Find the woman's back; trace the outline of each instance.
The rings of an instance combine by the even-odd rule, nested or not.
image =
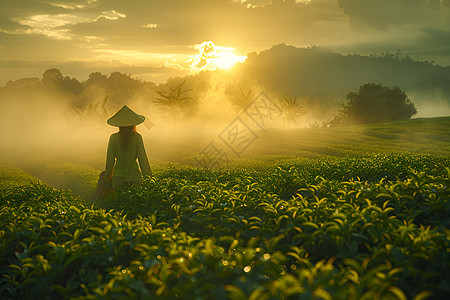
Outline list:
[[[120,132],[111,135],[109,140],[106,163],[106,174],[110,175],[113,177],[123,177],[126,182],[133,182],[140,181],[143,175],[146,176],[151,176],[151,171],[150,166],[148,161],[142,137],[139,133],[135,132],[128,137],[124,137],[124,133]],[[138,168],[142,169],[142,175]],[[138,165],[137,160],[139,161],[139,166]],[[127,138],[126,142],[123,141]]]
[[[142,175],[147,176],[151,176],[151,172],[142,137],[136,130],[136,125],[140,124],[145,121],[145,117],[137,114],[127,106],[125,104],[120,110],[107,120],[108,124],[119,128],[119,132],[111,135],[109,140],[106,159],[105,176],[106,180],[111,181],[114,189],[136,184],[142,181]],[[137,160],[140,162],[138,167]]]
[[[132,162],[138,158],[138,149],[140,142],[142,138],[139,133],[134,133],[130,135],[129,139],[125,145],[123,141],[122,133],[118,132],[111,135],[110,140],[112,144],[113,150],[117,159],[124,162]]]

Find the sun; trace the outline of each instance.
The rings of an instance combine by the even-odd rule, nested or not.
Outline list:
[[[236,63],[241,63],[246,60],[247,56],[237,55],[233,53],[234,48],[217,46],[211,41],[206,41],[194,47],[198,49],[198,53],[192,57],[191,72],[196,73],[206,70],[213,71],[219,69],[229,69],[233,67]]]

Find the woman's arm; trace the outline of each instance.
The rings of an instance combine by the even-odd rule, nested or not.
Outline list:
[[[114,149],[112,141],[112,135],[111,135],[108,143],[107,154],[106,158],[105,175],[107,180],[111,180],[115,163],[115,156]]]
[[[142,137],[139,133],[138,136],[138,152],[137,150],[139,165],[141,169],[143,176],[151,176],[152,174],[148,159],[146,153]]]

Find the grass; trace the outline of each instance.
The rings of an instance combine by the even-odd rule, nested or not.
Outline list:
[[[214,136],[210,138],[195,132],[195,141],[186,137],[173,140],[168,138],[151,140],[146,138],[148,152],[152,167],[154,171],[163,170],[171,166],[180,166],[187,165],[200,167],[194,158],[201,159],[200,152],[210,141],[214,141],[222,150],[227,151],[231,162],[230,167],[253,167],[259,164],[270,164],[274,165],[298,159],[318,159],[324,157],[371,157],[375,155],[399,153],[408,154],[423,154],[445,156],[450,155],[450,117],[415,119],[385,123],[335,128],[311,128],[276,130],[274,129],[258,132],[258,139],[245,150],[240,157],[233,154],[226,145]],[[90,198],[93,192],[105,158],[103,151],[84,151],[81,156],[64,156],[64,152],[54,154],[54,157],[47,157],[35,160],[19,158],[14,160],[3,158],[0,162],[0,179],[5,184],[19,184],[38,179],[55,187],[68,189],[85,198]]]
[[[281,130],[268,130],[260,135],[260,138],[255,141],[244,154],[244,158],[252,157],[256,155],[269,158],[273,155],[293,156],[315,158],[325,155],[334,156],[355,156],[362,157],[377,154],[400,153],[408,153],[442,155],[450,155],[450,117],[422,119],[416,119],[386,123],[334,128],[316,128]]]
[[[0,298],[48,297],[53,298],[120,298],[271,299],[311,298],[324,299],[443,299],[450,294],[449,285],[448,227],[450,223],[449,189],[450,157],[394,154],[363,158],[324,157],[319,159],[298,159],[276,165],[261,163],[257,166],[215,170],[173,167],[158,171],[140,185],[128,190],[115,192],[92,208],[70,194],[40,183],[22,187],[0,186],[0,264]]]
[[[0,186],[17,186],[28,185],[37,182],[37,178],[31,175],[27,172],[19,168],[14,162],[9,159],[4,158],[0,157]]]
[[[35,161],[29,160],[18,160],[14,161],[5,159],[0,160],[0,186],[23,185],[39,182],[44,182],[56,188],[71,190],[73,194],[79,196],[89,202],[91,201],[96,187],[99,171],[85,165],[76,164],[59,159],[50,158]]]
[[[114,192],[93,207],[87,203],[96,183],[99,170],[74,159],[49,158],[29,162],[4,159],[0,161],[0,298],[72,298],[93,299],[102,298],[287,299],[446,299],[450,294],[449,226],[450,222],[450,156],[450,118],[433,118],[353,127],[267,130],[239,157],[234,157],[230,168],[216,169],[195,168],[182,164],[189,162],[197,146],[186,142],[169,141],[173,147],[153,158],[154,176],[129,190]],[[41,181],[72,191],[54,189]],[[103,161],[104,156],[88,160]]]

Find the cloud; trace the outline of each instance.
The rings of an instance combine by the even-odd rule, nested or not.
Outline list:
[[[128,17],[114,24],[82,23],[68,27],[72,33],[80,36],[89,35],[101,36],[112,45],[123,45],[126,39],[127,47],[138,47],[140,51],[156,46],[161,47],[183,45],[192,45],[207,40],[212,40],[219,44],[237,46],[241,48],[260,47],[269,47],[280,42],[297,43],[311,44],[307,40],[312,39],[314,43],[320,42],[325,38],[332,38],[335,34],[331,31],[338,24],[345,28],[347,20],[339,9],[335,0],[328,0],[314,1],[296,4],[295,1],[279,1],[275,4],[269,4],[251,9],[247,8],[247,2],[223,1],[212,0],[206,1],[193,0],[189,1],[172,0],[160,1],[135,1],[128,1],[126,6],[121,2],[113,1],[100,3],[96,9],[120,11]]]
[[[118,72],[130,74],[134,77],[139,77],[145,80],[157,83],[165,82],[167,78],[171,77],[188,75],[190,71],[186,71],[184,67],[177,69],[175,63],[169,61],[161,63],[159,60],[156,65],[148,63],[144,65],[129,64],[127,61],[123,62],[115,60],[72,60],[68,61],[58,60],[36,60],[32,61],[24,60],[0,60],[0,64],[2,72],[0,72],[0,80],[2,87],[7,81],[33,77],[41,79],[43,74],[47,69],[54,68],[59,69],[63,75],[73,77],[81,81],[85,81],[92,72],[99,72],[108,75],[114,72]]]
[[[189,58],[189,56],[185,54],[169,54],[165,53],[145,52],[130,50],[102,49],[98,49],[93,51],[99,54],[94,57],[90,58],[86,61],[96,62],[94,61],[113,61],[132,66],[146,66],[148,67],[158,65],[170,65],[163,62],[172,62],[177,61],[186,62]]]
[[[136,64],[145,62],[146,55],[155,54],[150,61],[157,67],[163,64],[179,68],[185,64],[180,57],[197,54],[197,49],[191,47],[204,41],[212,41],[216,44],[236,48],[237,55],[246,55],[250,52],[267,49],[276,44],[285,43],[300,47],[315,45],[328,47],[353,53],[370,53],[395,49],[427,52],[431,57],[434,53],[443,59],[448,45],[446,38],[450,27],[450,0],[211,0],[169,0],[159,1],[137,0],[24,0],[18,1],[0,0],[0,56],[4,59],[35,60],[39,61],[60,60],[108,61],[112,57],[131,66],[132,59],[127,53],[137,53]],[[162,53],[174,56],[166,60],[163,56],[158,63],[153,59]]]
[[[339,5],[350,18],[350,21],[354,29],[358,30],[370,28],[380,30],[385,30],[391,27],[400,27],[410,25],[420,26],[425,24],[430,25],[441,26],[449,22],[442,22],[441,18],[446,18],[450,16],[449,4],[450,0],[358,0],[338,0]]]
[[[141,51],[155,47],[161,47],[197,44],[206,40],[213,40],[218,44],[236,46],[245,49],[266,47],[283,42],[299,45],[306,45],[321,42],[334,36],[332,29],[337,25],[346,32],[346,21],[335,0],[291,1],[256,1],[192,0],[188,1],[180,0],[150,1],[135,0],[127,1],[110,0],[84,1],[54,1],[42,2],[38,5],[29,0],[23,2],[31,6],[15,4],[5,0],[0,0],[7,8],[7,21],[0,22],[0,30],[10,34],[40,34],[59,39],[81,39],[86,36],[96,36],[102,39],[103,44],[121,47],[126,43],[127,47],[135,47]],[[254,8],[247,8],[250,3]],[[111,23],[104,21],[116,21]]]
[[[198,45],[194,45],[194,48],[198,50],[198,53],[193,56],[191,60],[190,69],[192,73],[196,73],[207,70],[213,71],[219,69],[227,69],[231,68],[235,64],[244,62],[247,58],[247,56],[235,55],[232,51],[236,49],[228,47],[223,47],[215,45],[213,41],[205,41]]]
[[[59,40],[65,40],[72,39],[76,36],[71,33],[70,26],[82,23],[92,23],[103,19],[111,21],[116,21],[127,16],[114,10],[109,11],[102,12],[97,16],[92,15],[62,14],[43,14],[33,15],[23,18],[11,19],[21,25],[23,26],[14,30],[0,30],[6,33],[13,34],[33,34],[42,35]]]
[[[49,1],[48,4],[55,7],[60,8],[62,8],[67,10],[84,9],[95,5],[100,1],[98,0],[84,0],[80,1],[64,1],[64,3],[55,2]]]
[[[120,13],[114,10],[109,10],[111,11],[107,11],[103,12],[97,17],[93,20],[94,22],[98,20],[103,18],[107,20],[118,20],[122,18],[126,18],[126,14]]]
[[[52,15],[46,14],[41,15],[35,15],[22,19],[15,20],[20,24],[24,26],[23,28],[12,31],[6,31],[6,33],[23,34],[33,34],[42,35],[59,40],[65,40],[73,38],[68,29],[61,28],[61,27],[74,24],[85,21],[85,18],[79,16],[67,14],[56,14]]]
[[[142,25],[143,28],[154,29],[158,28],[158,24],[153,23],[150,23]]]
[[[354,36],[349,40],[345,40],[334,49],[343,50],[348,53],[355,52],[366,54],[400,51],[420,60],[433,60],[442,65],[450,64],[450,45],[449,41],[450,25],[450,0],[338,0],[339,5],[348,17]],[[448,55],[443,54],[446,50]]]

